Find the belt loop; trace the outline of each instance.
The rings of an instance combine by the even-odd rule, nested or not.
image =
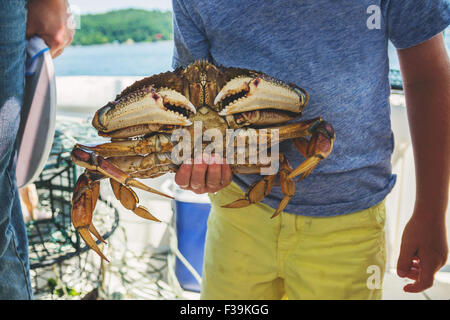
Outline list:
[[[285,227],[289,233],[295,233],[297,230],[296,224],[298,215],[293,214],[289,213],[285,213],[284,215],[286,218],[286,225]]]
[[[296,215],[295,220],[295,231],[297,232],[301,230],[303,226],[305,217],[300,215]]]

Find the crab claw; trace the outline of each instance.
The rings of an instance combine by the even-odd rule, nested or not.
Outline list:
[[[222,103],[224,108],[219,114],[224,116],[251,111],[266,109],[271,109],[280,110],[296,114],[300,114],[307,102],[308,96],[304,90],[293,85],[288,85],[281,81],[262,74],[255,77],[243,76],[237,77],[229,81],[218,94],[215,99],[214,104]]]
[[[78,178],[73,195],[72,202],[71,218],[73,225],[87,245],[92,249],[103,259],[109,262],[109,261],[101,251],[96,242],[92,237],[91,233],[99,240],[106,243],[100,234],[96,229],[92,223],[93,212],[99,195],[99,181],[91,181],[86,172]]]
[[[155,88],[152,86],[148,86],[134,91],[123,97],[118,98],[118,100],[109,103],[97,111],[92,121],[93,126],[98,130],[102,132],[109,132],[135,126],[147,124],[153,124],[174,125],[187,126],[192,124],[187,117],[190,112],[195,114],[196,110],[195,107],[185,96],[174,90],[166,88]]]

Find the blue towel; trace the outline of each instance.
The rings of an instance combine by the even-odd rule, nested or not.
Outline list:
[[[28,40],[27,43],[27,58],[26,62],[25,75],[28,76],[33,76],[36,70],[37,63],[38,59],[37,58],[43,54],[45,52],[49,50],[49,49],[45,42],[38,36],[34,36]]]

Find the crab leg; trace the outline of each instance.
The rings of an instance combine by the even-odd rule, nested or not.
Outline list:
[[[295,147],[307,158],[297,169],[293,170],[286,157],[280,153],[280,181],[281,191],[284,196],[274,214],[272,218],[276,216],[285,209],[290,200],[294,196],[295,190],[295,184],[293,180],[296,176],[301,175],[299,182],[312,172],[319,162],[328,156],[332,149],[335,136],[333,128],[319,117],[307,121],[280,127],[279,142],[288,139],[293,139]],[[241,208],[260,201],[270,193],[277,175],[264,176],[264,177],[250,186],[244,198],[235,201],[221,207],[228,208]],[[309,140],[305,137],[312,135]],[[253,172],[244,172],[247,173],[255,173]]]
[[[110,183],[113,190],[115,196],[121,203],[125,208],[132,211],[137,215],[143,218],[148,220],[152,220],[158,222],[162,222],[152,215],[146,208],[142,206],[138,206],[139,199],[135,192],[131,188],[116,181],[110,178]]]
[[[234,202],[221,206],[224,208],[242,208],[261,201],[263,198],[269,194],[275,182],[277,176],[277,172],[276,174],[264,176],[261,180],[254,182],[248,189],[246,193],[244,198],[236,200]],[[233,166],[232,173],[255,174],[259,173],[261,168],[257,166],[250,167],[245,165],[238,166]]]
[[[280,181],[281,191],[284,196],[275,212],[271,218],[273,218],[280,214],[286,207],[295,193],[295,184],[293,180],[289,178],[289,175],[293,170],[287,159],[284,155],[280,154],[280,160],[281,164],[280,171]]]
[[[335,134],[334,130],[330,124],[324,121],[320,121],[308,130],[313,134],[309,141],[305,138],[298,138],[293,141],[295,146],[307,159],[299,166],[290,173],[287,178],[292,179],[300,175],[299,181],[300,181],[307,177],[317,165],[331,153],[335,138]]]
[[[242,208],[258,202],[262,200],[266,196],[270,193],[276,178],[277,174],[265,176],[260,180],[252,184],[249,188],[244,198],[235,201],[229,204],[221,206],[223,208]]]
[[[245,152],[245,157],[247,158],[249,153],[248,149],[253,147],[269,149],[272,146],[280,143],[284,141],[300,138],[305,138],[311,136],[310,130],[323,120],[319,117],[307,121],[294,123],[267,129],[265,132],[260,130],[257,131],[253,128],[241,128],[228,139],[227,136],[227,147],[233,147],[237,146],[242,147],[242,152]],[[234,160],[237,158],[237,152],[232,155]],[[239,139],[244,139],[243,141],[239,141]]]
[[[155,178],[165,174],[166,173],[171,172],[175,173],[177,171],[178,167],[177,165],[171,164],[167,164],[165,165],[161,165],[142,171],[138,171],[130,174],[131,177],[144,179],[151,178]]]
[[[150,170],[156,170],[152,172],[157,172],[159,167],[172,164],[170,157],[170,153],[153,153],[145,156],[139,155],[129,156],[111,157],[107,159],[111,164],[119,168],[131,176],[134,177],[132,174],[136,172],[140,172]]]
[[[84,145],[78,144],[77,146],[83,149],[90,150],[103,157],[124,156],[142,155],[151,153],[170,152],[173,147],[170,137],[166,134],[156,134],[146,138],[137,140],[115,141],[99,144],[94,144]]]
[[[73,193],[72,204],[71,219],[74,226],[88,246],[92,249],[102,258],[109,261],[103,254],[97,245],[95,240],[92,238],[91,233],[101,241],[106,243],[92,223],[93,212],[99,195],[99,180],[92,180],[88,170],[86,170],[78,179]]]
[[[113,164],[109,161],[102,157],[97,155],[92,151],[84,149],[77,145],[72,151],[72,158],[75,164],[79,165],[93,171],[97,171],[106,176],[110,178],[115,180],[120,183],[129,186],[133,186],[142,190],[157,194],[168,198],[173,199],[173,197],[167,195],[146,185],[131,177],[126,173]]]
[[[98,175],[94,173],[89,173],[91,172],[87,171],[86,170],[85,175],[90,178],[87,178],[92,181],[91,186],[92,184],[92,212],[95,208],[97,203],[98,197],[99,199],[100,185],[99,180],[103,178],[103,177]],[[89,230],[97,239],[106,244],[106,242],[101,235],[97,230],[92,222],[89,227]]]

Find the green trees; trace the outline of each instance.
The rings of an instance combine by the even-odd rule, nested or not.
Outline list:
[[[157,10],[148,11],[137,9],[127,9],[123,10],[113,11],[102,14],[94,14],[82,15],[80,21],[80,29],[77,29],[73,42],[74,45],[84,45],[108,43],[116,41],[121,43],[129,41],[139,42],[148,41],[167,40],[172,39],[172,13],[169,11],[164,12]]]

